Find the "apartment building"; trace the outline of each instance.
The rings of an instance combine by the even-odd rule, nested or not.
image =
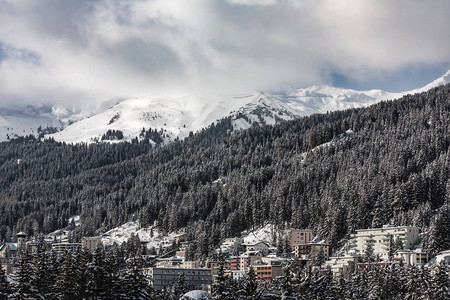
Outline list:
[[[419,227],[407,226],[392,227],[388,225],[384,225],[382,228],[366,229],[356,230],[356,233],[351,235],[351,242],[353,249],[352,249],[356,254],[363,255],[365,250],[367,247],[367,241],[371,239],[375,241],[373,245],[375,255],[378,255],[383,258],[388,258],[390,235],[394,241],[398,238],[403,242],[404,249],[412,249],[418,239],[419,233]]]
[[[244,253],[239,256],[233,256],[228,259],[230,266],[230,270],[234,271],[237,270],[246,270],[248,271],[250,266],[254,264],[256,261],[260,261],[262,257],[261,253],[257,251],[249,251]]]
[[[336,277],[349,274],[350,273],[354,270],[356,266],[357,258],[356,256],[341,256],[339,257],[330,257],[328,261],[326,261],[325,266],[325,268],[330,267],[334,277]]]
[[[294,249],[295,245],[302,244],[307,244],[311,241],[313,237],[312,230],[306,229],[303,230],[299,229],[291,229],[289,233],[289,237],[291,249]]]
[[[185,282],[189,290],[194,290],[201,289],[205,286],[211,284],[212,280],[211,269],[201,268],[165,268],[156,267],[152,268],[144,268],[143,272],[149,279],[151,286],[156,290],[160,290],[174,286],[177,282],[180,275],[183,273],[184,275]]]
[[[312,259],[310,260],[316,259],[319,255],[322,250],[323,252],[325,261],[326,260],[328,260],[329,256],[329,244],[325,243],[313,243],[311,242],[307,244],[298,244],[294,246],[294,254],[296,258],[303,259]]]
[[[56,252],[59,253],[63,253],[67,251],[70,252],[75,252],[82,248],[82,244],[80,243],[73,243],[64,242],[60,243],[52,243],[51,248],[51,250]]]
[[[271,261],[271,263],[258,262],[253,265],[253,270],[254,270],[257,277],[257,282],[269,282],[279,276],[281,276],[282,270],[281,262],[279,261]]]
[[[220,248],[220,252],[223,253],[233,254],[238,253],[239,249],[243,242],[243,239],[238,237],[233,237],[235,238],[228,238],[221,244]]]
[[[82,248],[85,249],[90,250],[88,251],[92,253],[94,252],[99,248],[103,249],[103,244],[101,238],[102,237],[85,237],[81,239]]]

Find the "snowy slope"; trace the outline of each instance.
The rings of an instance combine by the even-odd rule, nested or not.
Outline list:
[[[81,110],[76,112],[63,107],[55,107],[33,106],[10,108],[0,108],[0,142],[16,136],[32,134],[38,135],[37,130],[39,126],[43,128],[51,126],[64,129],[54,134],[45,135],[59,141],[72,143],[85,142],[89,143],[100,141],[103,134],[110,130],[119,130],[123,132],[125,141],[139,136],[142,128],[161,130],[166,134],[166,142],[177,138],[185,138],[191,131],[196,132],[216,121],[228,116],[232,117],[233,128],[237,130],[249,128],[255,123],[264,124],[274,124],[282,120],[288,120],[316,113],[368,106],[382,100],[395,99],[407,94],[417,93],[450,82],[450,69],[446,74],[429,84],[421,88],[401,93],[391,93],[379,90],[361,91],[338,88],[322,85],[297,90],[290,93],[272,95],[256,92],[240,95],[222,95],[204,96],[188,95],[181,97],[162,98],[144,97],[116,101],[114,107],[109,104],[101,105],[94,110]]]
[[[56,127],[59,128],[63,126],[56,116],[52,113],[52,109],[50,107],[40,106],[27,106],[24,107],[0,108],[0,141],[4,141],[10,139],[20,136],[24,136],[32,134],[34,135],[38,135],[38,128]]]

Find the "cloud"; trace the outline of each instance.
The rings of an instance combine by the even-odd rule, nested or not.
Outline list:
[[[450,41],[446,38],[450,22],[446,13],[450,10],[450,1],[386,0],[307,0],[303,1],[281,0],[191,0],[135,0],[64,0],[0,0],[0,102],[55,103],[74,106],[87,105],[116,98],[144,95],[171,95],[183,93],[223,93],[256,90],[273,90],[331,82],[336,74],[357,85],[363,82],[379,81],[383,78],[435,66],[450,65]]]

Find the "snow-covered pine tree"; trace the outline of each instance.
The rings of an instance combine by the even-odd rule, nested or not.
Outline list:
[[[15,280],[13,286],[14,291],[10,298],[15,300],[30,299],[45,299],[43,295],[39,294],[35,286],[32,285],[33,271],[31,257],[28,251],[21,251],[19,254],[19,258],[17,268],[15,274]]]
[[[428,233],[424,239],[424,248],[429,252],[431,256],[435,256],[440,252],[445,250],[450,249],[450,205],[443,205],[439,211],[439,213],[436,217],[432,222]]]
[[[239,292],[239,296],[243,297],[250,300],[257,299],[261,298],[260,297],[260,293],[258,291],[257,275],[252,267],[250,267],[249,270],[248,274],[246,275],[242,281],[242,287],[240,291]]]
[[[177,282],[174,287],[173,289],[173,293],[176,299],[178,299],[188,291],[188,287],[187,287],[185,279],[184,272],[181,272],[178,277]]]
[[[64,300],[68,300],[76,298],[79,298],[79,290],[78,282],[73,279],[73,274],[75,274],[75,263],[73,260],[72,252],[66,251],[62,256],[61,262],[56,283],[55,284],[55,293],[58,299]]]
[[[123,288],[126,299],[130,299],[139,300],[147,299],[151,297],[149,294],[150,290],[147,279],[143,273],[144,261],[141,255],[137,255],[131,257],[127,259],[126,263],[126,267],[123,279]]]
[[[5,274],[5,270],[4,270],[2,265],[0,261],[0,299],[8,299],[9,296],[12,292],[9,282]]]
[[[366,248],[364,254],[364,261],[368,263],[372,263],[375,261],[374,248],[375,241],[373,238],[373,236],[369,236],[369,237],[366,241]]]

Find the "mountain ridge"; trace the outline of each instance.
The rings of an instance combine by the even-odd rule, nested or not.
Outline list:
[[[293,92],[280,94],[270,94],[263,92],[255,92],[237,95],[189,96],[162,98],[147,96],[115,101],[114,105],[97,109],[97,111],[75,111],[60,106],[29,105],[25,107],[0,108],[0,141],[31,134],[69,143],[86,143],[99,142],[108,130],[121,131],[124,137],[119,141],[128,141],[138,138],[143,128],[156,130],[162,133],[166,143],[179,138],[184,138],[192,132],[196,132],[224,118],[231,117],[234,131],[249,128],[255,123],[272,125],[284,120],[289,120],[317,113],[368,106],[384,100],[400,98],[404,95],[417,93],[450,82],[450,69],[441,77],[421,88],[399,93],[393,93],[375,89],[366,91],[360,91],[317,84],[307,88],[298,89]],[[118,142],[118,140],[110,140],[107,142]]]

